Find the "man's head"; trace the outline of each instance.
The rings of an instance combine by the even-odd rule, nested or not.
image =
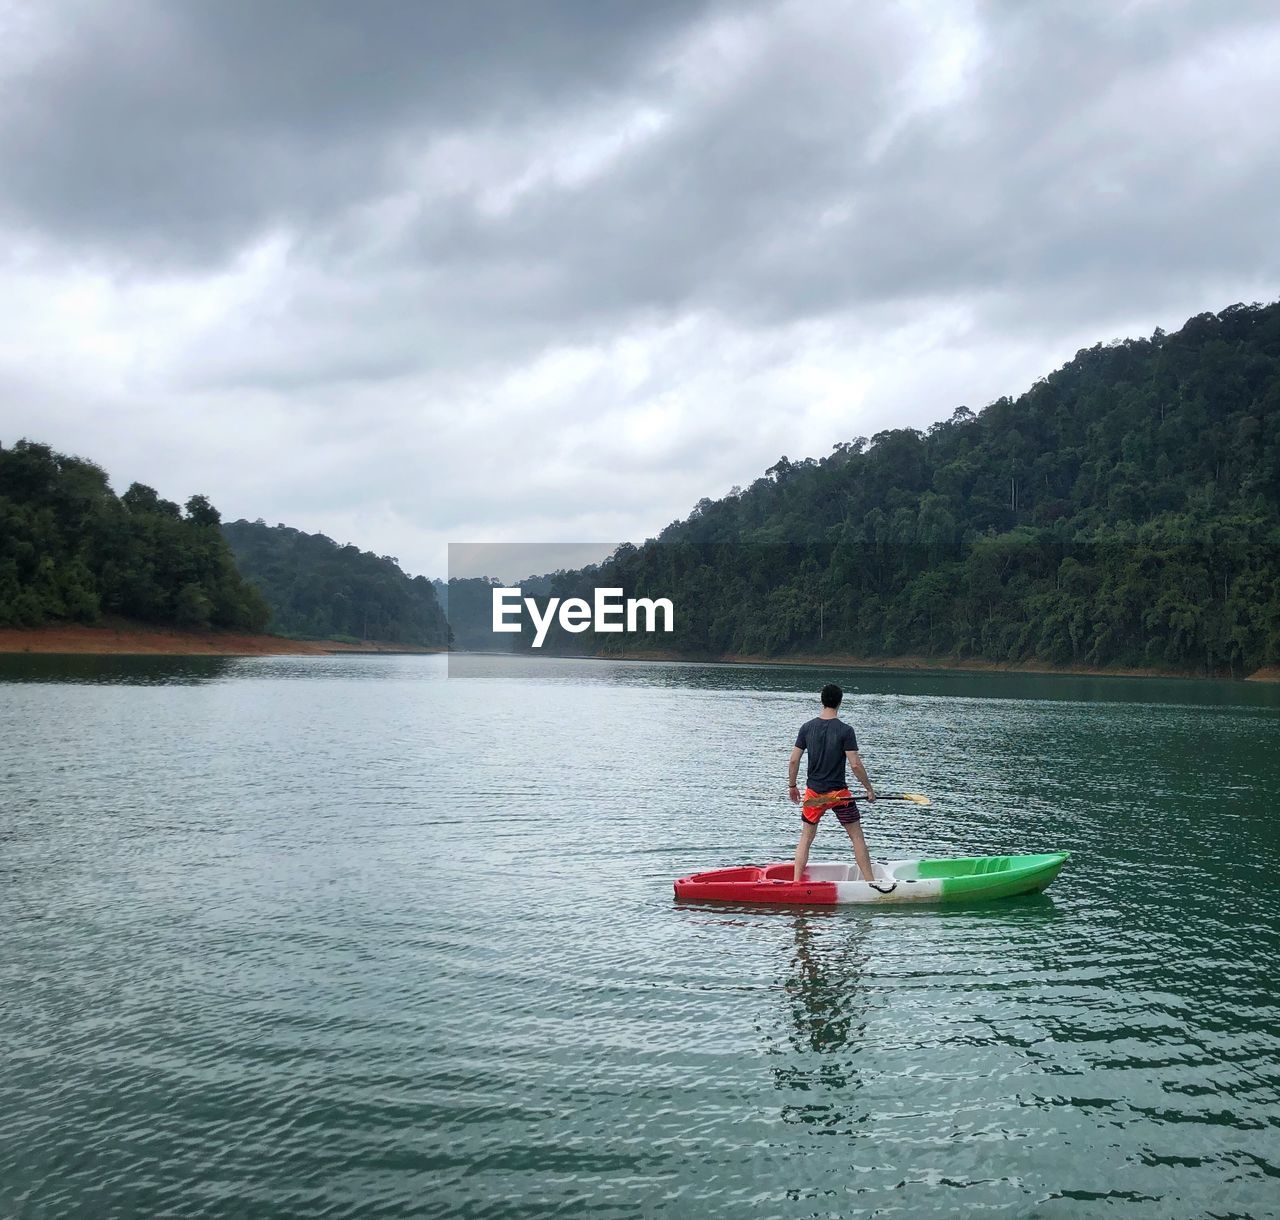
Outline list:
[[[842,701],[843,693],[840,687],[833,683],[827,683],[822,689],[820,693],[821,702],[824,708],[838,709]]]

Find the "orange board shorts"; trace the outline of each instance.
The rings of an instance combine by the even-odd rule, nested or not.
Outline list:
[[[818,793],[810,788],[805,788],[801,816],[806,823],[816,826],[827,811],[834,808],[838,821],[843,825],[854,825],[860,823],[860,813],[849,789],[845,788],[825,793]]]

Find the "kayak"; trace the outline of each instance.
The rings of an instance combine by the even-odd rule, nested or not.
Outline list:
[[[674,881],[676,899],[785,904],[831,904],[941,902],[988,900],[1041,891],[1054,880],[1070,853],[1063,852],[1037,854],[888,861],[874,866],[874,878],[880,890],[863,880],[856,863],[810,863],[800,882],[793,881],[794,867],[792,862],[743,866],[697,873]],[[893,886],[889,893],[879,892]]]

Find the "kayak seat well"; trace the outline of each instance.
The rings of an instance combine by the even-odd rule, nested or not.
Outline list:
[[[1039,869],[1060,863],[1067,858],[1067,853],[1046,853],[1027,855],[923,859],[912,865],[895,870],[899,879],[943,879],[979,876]]]
[[[821,861],[810,863],[805,869],[803,880],[807,882],[840,882],[861,880],[861,875],[856,865],[839,862]],[[794,874],[794,865],[790,863],[769,865],[764,871],[763,879],[767,881],[775,881],[779,880],[792,881]]]
[[[693,875],[687,879],[695,882],[712,881],[730,883],[747,883],[760,881],[763,870],[759,867],[752,864],[735,868],[713,870]]]

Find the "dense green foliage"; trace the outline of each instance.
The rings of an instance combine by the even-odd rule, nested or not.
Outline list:
[[[145,485],[135,483],[119,498],[111,491],[106,473],[94,464],[24,440],[8,449],[0,447],[0,625],[34,627],[58,621],[94,622],[107,613],[159,624],[261,630],[268,612],[258,592],[242,580],[219,530],[219,514],[202,495],[190,497],[184,511]]]
[[[286,526],[239,520],[222,527],[242,573],[262,590],[271,611],[271,629],[282,634],[314,639],[339,638],[382,641],[423,646],[446,646],[449,641],[449,628],[432,583],[424,577],[407,577],[394,557],[374,555],[350,545],[341,546],[322,534],[308,534]]]
[[[1190,319],[1179,333],[1089,348],[1017,399],[1001,398],[976,415],[963,407],[925,432],[900,428],[841,444],[825,460],[779,461],[749,487],[698,507],[642,547],[624,547],[601,569],[559,576],[555,590],[563,595],[603,584],[675,601],[678,633],[642,642],[704,655],[793,653],[920,654],[1097,665],[1130,665],[1237,674],[1280,658],[1280,306],[1239,306]],[[583,638],[554,634],[549,646],[583,650]],[[608,650],[639,645],[634,636],[593,640]]]

